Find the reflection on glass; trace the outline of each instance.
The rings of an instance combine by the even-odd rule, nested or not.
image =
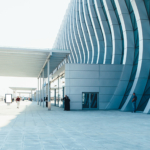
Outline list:
[[[59,107],[62,107],[63,106],[63,102],[62,101],[63,95],[62,88],[60,88],[59,91]]]
[[[91,93],[90,104],[91,108],[97,108],[97,93]]]
[[[54,92],[56,91],[52,90],[51,91],[51,104],[54,105]]]
[[[89,93],[83,93],[82,98],[82,107],[85,108],[89,108]]]
[[[56,89],[56,106],[59,106],[59,100],[58,89]]]
[[[98,93],[82,93],[82,108],[85,109],[97,109],[98,107]]]
[[[65,80],[64,74],[60,77],[59,77],[51,83],[52,92],[51,95],[51,102],[56,106],[63,107],[63,101],[62,100],[64,96],[64,92]]]

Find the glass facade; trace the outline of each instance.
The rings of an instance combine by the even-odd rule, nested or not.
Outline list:
[[[103,0],[99,0],[100,3],[102,7],[104,15],[105,15],[105,18],[108,24],[110,34],[111,32],[110,25],[108,19],[104,5]],[[106,62],[109,64],[111,64],[111,60],[110,63]],[[111,39],[112,40],[112,36]],[[112,34],[111,33],[111,35],[112,35]],[[114,41],[112,41],[112,42],[113,42]],[[112,54],[112,53],[111,52],[111,54]],[[111,57],[112,57],[112,56],[111,55]]]
[[[150,21],[150,0],[144,0],[144,2],[147,12],[149,19]]]
[[[65,76],[63,75],[57,78],[53,81],[51,83],[51,101],[52,105],[60,107],[63,107],[63,100],[62,100],[64,96],[65,90]]]
[[[131,75],[126,91],[124,95],[124,97],[121,103],[119,108],[121,109],[125,102],[128,97],[128,96],[130,93],[130,91],[132,87],[135,77],[137,69],[138,62],[139,50],[139,38],[138,29],[135,16],[134,13],[130,0],[125,0],[130,16],[133,28],[134,34],[134,41],[135,45],[134,58],[133,66]]]
[[[150,37],[148,36],[150,33],[147,22],[150,20],[150,0],[140,0],[140,3],[136,1],[126,0],[119,1],[113,0],[91,0],[86,1],[82,0],[72,0],[70,3],[63,26],[60,31],[57,38],[53,48],[63,47],[65,49],[70,49],[71,53],[69,56],[71,63],[78,63],[77,58],[80,58],[80,52],[85,54],[83,59],[85,64],[97,64],[96,60],[102,59],[98,62],[104,65],[109,64],[113,65],[117,64],[124,67],[122,70],[120,79],[118,83],[115,88],[115,91],[112,87],[108,87],[108,95],[113,95],[110,99],[109,107],[107,104],[104,104],[108,109],[114,107],[114,109],[120,109],[124,111],[131,109],[129,105],[130,105],[131,90],[136,92],[137,95],[140,95],[140,101],[138,98],[138,110],[143,110],[147,104],[150,94],[149,88],[150,86],[149,84],[150,78],[148,78],[148,67],[143,65],[146,61],[150,60],[148,56],[147,57],[148,51],[147,47],[150,47],[147,41],[150,43]],[[61,100],[63,93],[63,87],[61,84],[61,78],[56,80],[56,86],[52,87],[56,90],[56,102],[57,106],[62,106],[63,104]],[[84,96],[81,91],[81,95],[83,96],[82,103],[83,110],[90,108],[99,106],[90,105],[89,99],[93,99],[89,93],[84,93]],[[104,47],[100,51],[98,48],[102,44],[100,39],[99,41],[98,34],[103,40]],[[146,69],[146,74],[143,79],[142,74]],[[111,68],[113,72],[118,67]],[[144,24],[139,18],[144,19]],[[115,79],[117,78],[115,75],[111,77]],[[137,7],[132,7],[132,5],[137,5]],[[140,40],[141,42],[140,49],[139,46]],[[141,83],[142,79],[145,83]],[[103,53],[101,56],[101,51]],[[139,62],[139,57],[141,59]],[[129,72],[127,70],[129,67]],[[115,84],[115,80],[113,81]],[[114,90],[114,94],[112,91]],[[118,15],[123,14],[120,16]],[[137,22],[136,17],[138,20]]]
[[[149,100],[150,96],[150,73],[149,76],[146,87],[145,88],[144,93],[140,102],[137,109],[139,111],[144,111],[145,108]],[[149,22],[150,20],[150,0],[144,0],[145,7],[149,18]]]
[[[120,61],[121,65],[123,63],[124,49],[124,40],[122,28],[121,22],[118,14],[118,9],[117,11],[116,5],[114,0],[111,0],[112,4],[113,7],[115,12],[118,23],[120,30],[122,43],[122,52],[121,63]]]
[[[83,109],[88,108],[89,108],[89,93],[83,93],[82,96],[82,107]]]
[[[50,90],[51,94],[51,104],[54,105],[55,105],[55,90],[53,89]]]

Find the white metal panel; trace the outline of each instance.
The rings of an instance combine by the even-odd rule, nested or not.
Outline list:
[[[0,76],[5,76],[24,77],[38,77],[41,72],[41,71],[46,64],[48,57],[52,58],[51,59],[50,62],[51,68],[50,72],[51,72],[68,56],[69,52],[68,50],[62,50],[52,49],[54,50],[46,49],[33,49],[21,48],[17,48],[1,47],[0,50]]]

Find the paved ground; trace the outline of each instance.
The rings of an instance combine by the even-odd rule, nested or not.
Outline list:
[[[73,111],[67,112],[60,108],[54,107],[53,106],[52,111],[47,111],[47,108],[39,107],[35,102],[31,103],[31,102],[26,101],[21,103],[20,109],[16,109],[16,103],[14,103],[9,106],[1,102],[0,105],[0,150],[73,150],[137,150],[150,150],[150,115],[141,114],[139,113],[135,114],[116,111]]]

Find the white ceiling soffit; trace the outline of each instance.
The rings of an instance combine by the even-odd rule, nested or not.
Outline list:
[[[18,92],[16,93],[23,94],[31,94],[31,92]]]
[[[50,70],[52,73],[52,69],[55,69],[61,62],[70,52],[69,50],[65,50],[49,49],[35,49],[17,48],[12,48],[0,47],[0,76],[22,77],[38,77],[39,74],[43,68],[46,64],[46,63],[50,56],[52,60],[50,61],[51,63]]]
[[[38,88],[32,87],[9,87],[10,89],[16,91],[17,90],[30,91],[32,90],[33,91],[37,89]]]

